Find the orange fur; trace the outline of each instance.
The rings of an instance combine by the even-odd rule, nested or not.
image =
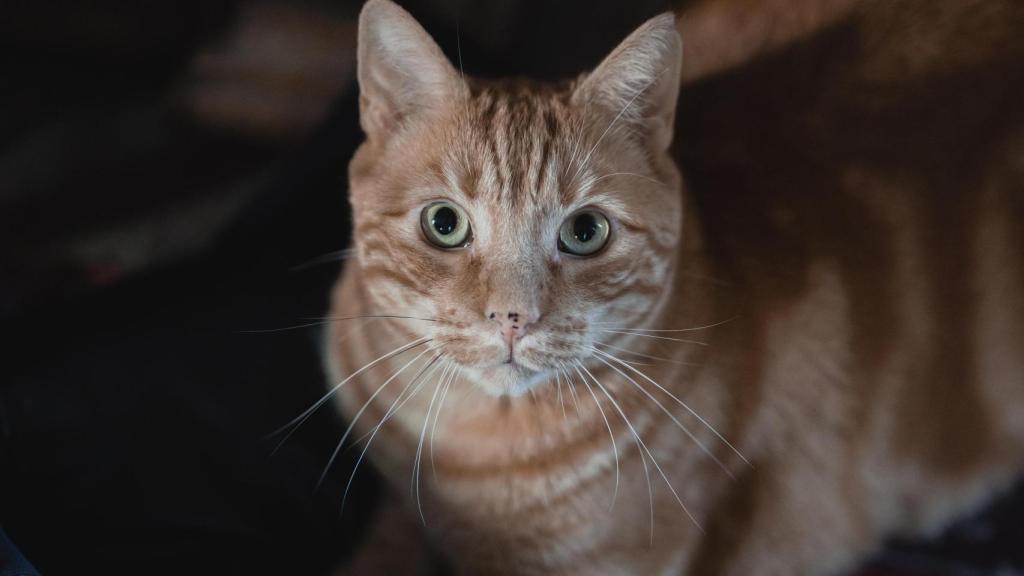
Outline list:
[[[790,196],[762,214],[758,198],[736,207],[686,191],[669,151],[680,71],[679,39],[670,16],[657,17],[640,28],[592,73],[558,86],[463,79],[409,15],[387,0],[370,0],[361,16],[360,77],[366,141],[349,166],[356,250],[333,294],[331,316],[400,315],[370,320],[354,338],[347,322],[332,322],[325,347],[333,385],[403,343],[414,347],[371,366],[338,390],[339,406],[360,435],[373,434],[369,457],[403,495],[411,514],[423,516],[432,540],[458,572],[469,574],[833,574],[849,567],[889,535],[931,533],[1009,483],[1024,466],[1024,369],[1017,351],[1024,335],[1021,203],[1013,188],[1022,170],[1020,139],[1009,141],[1000,160],[1012,170],[993,176],[975,196],[935,205],[934,199],[868,169],[850,169],[828,199]],[[600,208],[614,223],[609,246],[592,258],[568,257],[555,245],[560,223],[586,206]],[[467,248],[444,252],[426,242],[419,227],[420,209],[437,199],[453,200],[470,215],[474,238]],[[490,312],[518,310],[531,324],[514,348],[514,364]],[[964,226],[954,247],[943,241],[949,224]]]

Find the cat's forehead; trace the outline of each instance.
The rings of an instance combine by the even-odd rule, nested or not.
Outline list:
[[[571,181],[574,174],[569,168],[571,149],[583,147],[583,118],[570,102],[569,91],[564,87],[522,83],[503,83],[476,87],[467,101],[461,107],[455,104],[457,120],[449,134],[442,155],[442,170],[451,185],[456,186],[467,198],[505,205],[536,206],[553,202],[572,203]]]

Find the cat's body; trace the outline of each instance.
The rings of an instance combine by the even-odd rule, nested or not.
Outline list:
[[[327,363],[344,415],[355,422],[353,437],[373,435],[369,455],[456,570],[470,574],[828,574],[848,567],[892,533],[919,534],[936,530],[1009,484],[1024,467],[1024,287],[1020,143],[1007,145],[1002,172],[971,197],[938,203],[853,172],[844,189],[765,214],[771,233],[748,243],[719,236],[728,226],[711,229],[668,155],[678,75],[678,48],[670,18],[646,24],[587,78],[560,86],[463,81],[405,13],[379,0],[364,11],[360,57],[364,125],[370,137],[350,166],[357,248],[333,294],[331,317],[406,316],[331,322],[326,345]],[[451,197],[473,222],[472,241],[456,251],[437,250],[419,235],[420,207]],[[588,258],[571,258],[554,246],[561,221],[594,205],[609,215],[613,231],[607,246]],[[504,338],[523,365],[500,363]],[[412,83],[402,64],[410,57],[420,80]],[[944,237],[946,226],[959,226],[954,247]],[[849,237],[870,238],[871,246],[845,246]]]

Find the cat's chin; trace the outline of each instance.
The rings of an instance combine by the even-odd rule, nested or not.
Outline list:
[[[476,368],[466,372],[476,387],[491,396],[520,396],[554,378],[553,373],[533,370],[520,364],[511,363],[485,368]]]

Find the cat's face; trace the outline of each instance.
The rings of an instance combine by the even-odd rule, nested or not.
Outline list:
[[[490,85],[464,82],[425,33],[402,10],[387,2],[374,2],[361,20],[360,65],[363,123],[369,137],[353,161],[350,171],[356,250],[362,284],[374,309],[366,313],[425,318],[401,322],[403,334],[431,339],[429,345],[461,367],[465,375],[490,394],[519,394],[553,377],[556,371],[591,356],[594,343],[614,340],[616,328],[637,328],[650,319],[671,284],[681,220],[680,177],[665,152],[670,136],[678,73],[676,32],[656,19],[634,34],[588,78],[558,88],[508,83]]]

